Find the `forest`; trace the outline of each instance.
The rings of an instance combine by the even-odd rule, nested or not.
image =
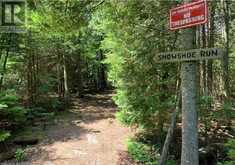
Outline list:
[[[16,10],[14,14],[20,13],[23,20],[24,32],[5,32],[0,25],[0,164],[7,165],[19,164],[60,165],[64,164],[89,165],[217,165],[235,165],[235,0],[202,0],[208,5],[208,22],[193,27],[175,30],[169,30],[170,15],[169,11],[173,8],[192,1],[190,0],[18,0],[0,0],[0,21],[13,20],[14,2],[23,4],[23,9]],[[182,68],[191,62],[169,62],[159,63],[156,57],[158,53],[182,51],[188,49],[187,42],[191,42],[191,49],[220,48],[224,50],[223,58],[217,59],[196,60],[191,63],[195,66],[195,74],[187,75],[194,78],[195,91],[189,90]],[[194,121],[190,120],[186,123],[181,121],[186,120],[185,111],[192,109],[196,112],[188,115],[196,120],[195,130],[189,130],[189,136],[195,135],[196,139],[189,137],[189,144],[184,146],[185,127],[190,127]],[[193,99],[193,104],[189,97]]]

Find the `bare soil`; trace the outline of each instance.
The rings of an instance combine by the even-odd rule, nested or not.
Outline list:
[[[113,95],[111,92],[94,95],[87,95],[82,99],[75,98],[72,100],[73,104],[69,112],[66,112],[55,119],[55,123],[47,128],[45,139],[41,143],[34,147],[29,149],[28,152],[29,164],[36,165],[129,165],[133,164],[127,155],[125,142],[132,134],[130,129],[120,124],[115,118],[116,107],[111,99]]]

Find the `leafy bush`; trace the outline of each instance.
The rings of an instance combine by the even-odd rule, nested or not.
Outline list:
[[[233,108],[234,106],[232,102],[228,100],[224,102],[221,107],[218,111],[213,112],[213,117],[217,119],[219,122],[220,120],[221,125],[224,125],[230,127],[232,123],[231,121],[235,118],[235,114]]]
[[[228,161],[226,161],[222,163],[220,162],[216,165],[234,165],[234,162]]]
[[[42,113],[47,113],[47,110],[45,108],[39,107],[32,107],[28,112],[27,114],[27,118],[30,119],[34,119],[36,117],[40,117]]]
[[[7,91],[5,92],[0,95],[0,99],[1,103],[7,105],[11,106],[15,105],[15,104],[18,100],[18,98],[16,94],[14,92],[10,91]]]
[[[225,161],[217,163],[219,164],[217,165],[234,165],[235,163],[235,139],[230,139],[225,145],[225,147],[227,151],[227,156]]]
[[[174,160],[168,160],[166,165],[176,165],[176,161]]]
[[[35,107],[33,108],[32,108],[28,111],[27,116],[28,121],[32,122],[39,121],[40,121],[40,120],[45,122],[46,121],[52,121],[51,118],[52,120],[55,116],[55,113],[53,112],[48,112],[48,110],[44,108],[40,107]]]
[[[59,110],[64,109],[64,104],[57,98],[53,98],[51,101],[51,105],[54,110]]]
[[[199,101],[200,107],[202,109],[206,109],[212,104],[213,100],[214,99],[210,96],[205,95],[201,97]]]
[[[10,132],[6,131],[0,131],[0,143],[5,141],[11,136]]]
[[[18,149],[17,149],[15,153],[15,157],[18,162],[25,160],[26,156],[26,154],[25,150],[24,150],[20,148]]]
[[[128,146],[128,152],[131,156],[133,160],[139,163],[146,165],[156,165],[156,164],[159,160],[159,155],[158,155],[156,147],[152,147],[148,145],[141,142],[139,142],[134,139],[129,139],[127,144]],[[177,163],[173,160],[168,160],[166,163],[166,165],[174,165]]]
[[[225,102],[224,103],[222,106],[222,109],[223,115],[225,119],[229,120],[234,117],[235,117],[233,111],[232,112],[233,106],[233,104],[229,101]]]
[[[26,118],[27,109],[19,105],[18,101],[19,99],[15,93],[11,91],[7,91],[1,94],[0,95],[0,118],[1,120],[5,120],[11,123],[16,123],[21,124],[19,123],[25,122]]]
[[[228,153],[229,154],[227,154],[229,159],[234,160],[234,164],[235,162],[235,139],[232,139],[228,141],[225,145],[226,149],[227,147]]]
[[[46,113],[46,110],[48,113],[48,110],[53,111],[58,111],[63,110],[65,109],[65,105],[64,102],[63,102],[57,98],[44,97],[42,98],[38,101],[36,106],[37,108],[39,107],[44,109]]]
[[[157,161],[157,154],[155,152],[151,151],[151,147],[150,147],[147,145],[140,142],[138,142],[132,139],[131,138],[128,142],[128,151],[131,156],[136,162],[145,164],[146,165],[155,165]]]
[[[116,113],[116,118],[122,123],[126,125],[131,125],[133,120],[134,120],[134,117],[132,116],[135,116],[130,114],[132,113],[124,110],[120,111]]]
[[[204,126],[204,135],[207,139],[208,130],[209,131],[211,126],[211,122],[213,115],[211,108],[212,102],[213,104],[213,99],[212,97],[207,95],[204,95],[200,97],[199,102],[199,115],[200,121]]]

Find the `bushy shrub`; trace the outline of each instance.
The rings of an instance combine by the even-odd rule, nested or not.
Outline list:
[[[60,111],[65,109],[65,103],[57,98],[55,97],[44,97],[40,99],[35,106],[38,107],[45,109],[47,112],[50,111]]]
[[[26,109],[18,103],[19,99],[17,95],[13,92],[11,91],[7,91],[0,94],[0,117],[1,121],[6,121],[10,123],[18,124],[22,123],[26,121],[26,117],[27,109]]]
[[[48,110],[44,108],[40,107],[34,107],[30,109],[27,114],[27,119],[30,121],[35,120],[33,119],[46,118],[50,119],[52,118],[56,115],[55,114],[54,112],[48,112]]]
[[[152,151],[150,146],[147,145],[140,142],[135,141],[134,139],[130,139],[127,144],[128,146],[128,152],[135,161],[142,164],[149,165],[155,165],[157,161],[157,153]]]
[[[228,153],[228,158],[232,160],[234,160],[234,164],[235,162],[235,139],[230,139],[225,145],[226,149],[227,147]]]
[[[133,121],[135,120],[134,115],[130,114],[132,113],[124,110],[120,111],[116,113],[116,118],[122,123],[126,125],[132,125]]]
[[[11,135],[9,131],[1,131],[0,129],[0,143],[1,143],[7,140],[10,136]]]
[[[15,157],[18,162],[25,160],[26,156],[26,154],[25,150],[24,150],[20,148],[18,149],[17,149],[15,153]]]
[[[232,109],[233,109],[233,105],[232,102],[228,101],[224,102],[224,104],[222,106],[222,107],[221,111],[222,109],[224,119],[228,120],[228,121],[235,117],[235,115]]]
[[[134,139],[129,139],[127,143],[128,148],[128,152],[132,158],[132,159],[138,163],[145,165],[156,165],[159,160],[160,156],[158,153],[158,150],[156,148],[146,144],[138,141]],[[173,160],[168,160],[166,163],[166,165],[174,165],[177,163]]]
[[[227,157],[225,158],[226,160],[222,162],[219,162],[218,165],[234,165],[235,163],[235,139],[230,139],[226,144],[225,142],[225,147],[227,151]]]

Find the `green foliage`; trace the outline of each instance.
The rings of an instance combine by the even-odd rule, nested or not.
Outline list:
[[[44,118],[52,119],[55,115],[55,113],[53,112],[48,112],[48,109],[47,109],[40,107],[34,107],[36,108],[32,108],[28,111],[27,116],[27,118],[33,120],[31,119]]]
[[[167,26],[168,22],[169,9],[183,1],[181,0],[164,1],[154,0],[145,1],[137,0],[114,1],[70,0],[66,1],[60,0],[54,1],[43,0],[39,2],[30,0],[28,4],[28,13],[27,34],[0,34],[1,49],[0,62],[0,73],[5,74],[3,84],[1,84],[0,105],[0,121],[21,125],[28,119],[35,120],[39,118],[52,119],[57,111],[66,109],[65,104],[62,100],[65,95],[65,80],[68,79],[68,91],[76,93],[79,87],[85,87],[89,90],[98,84],[98,78],[101,68],[105,64],[109,70],[108,78],[117,89],[117,93],[114,99],[120,111],[115,115],[121,122],[129,126],[134,126],[147,132],[153,137],[162,137],[159,141],[151,139],[152,143],[159,144],[165,135],[164,129],[170,122],[170,116],[175,106],[176,81],[179,80],[179,63],[161,64],[156,62],[155,57],[157,53],[182,49],[182,45],[178,37],[178,32],[169,31]],[[213,100],[211,96],[202,96],[199,103],[200,113],[200,120],[206,127],[205,131],[210,131],[210,121],[217,119],[229,121],[234,117],[232,101],[224,103],[220,110],[210,111]],[[223,32],[223,19],[220,15],[222,3],[215,1],[216,11],[215,18],[219,18],[213,23],[217,25],[212,33],[213,26],[209,30],[202,42],[203,32],[197,40],[199,44],[208,41],[207,46],[212,44],[222,47],[227,39],[220,37],[217,33]],[[129,141],[129,149],[135,159],[149,163],[156,160],[151,154],[151,147],[139,142]],[[231,38],[229,56],[234,56],[234,22],[231,21]],[[215,81],[222,79],[213,70],[213,87],[216,86],[215,90],[220,89],[223,85]],[[232,87],[234,79],[235,68],[231,58],[229,69],[230,82]],[[201,71],[205,76],[205,80],[209,79],[209,63],[206,62]],[[10,136],[7,131],[0,133],[0,140],[5,140]],[[222,70],[218,61],[214,61],[212,69]],[[6,68],[1,67],[7,55],[7,51],[9,55]],[[228,157],[233,160],[234,150],[229,148]],[[21,106],[27,102],[32,107],[29,111]],[[229,7],[233,13],[235,3],[230,3]],[[10,89],[19,89],[16,93],[3,90]],[[230,20],[235,20],[232,15]],[[101,52],[103,57],[98,57]],[[9,40],[13,35],[14,39]],[[56,99],[59,94],[60,99]]]
[[[127,144],[128,148],[128,151],[131,156],[136,162],[147,165],[152,165],[156,164],[157,160],[157,154],[155,152],[151,151],[151,147],[147,146],[147,145],[140,142],[138,142],[132,139],[130,139]]]
[[[228,153],[228,158],[234,160],[235,162],[235,139],[232,139],[228,140],[228,141],[225,145],[226,149],[227,147]]]
[[[133,121],[135,120],[134,115],[134,113],[132,116],[131,112],[129,112],[127,111],[123,110],[116,113],[116,118],[124,124],[127,125],[132,125]]]
[[[18,100],[18,98],[16,94],[12,91],[8,91],[1,93],[0,98],[0,100],[1,104],[8,105],[6,106],[11,106],[15,104]]]
[[[211,96],[205,95],[203,96],[201,96],[199,100],[199,117],[201,121],[204,124],[205,130],[204,134],[205,133],[207,134],[209,129],[211,125],[211,121],[213,116],[212,113],[211,105],[213,104],[213,98]]]
[[[225,103],[223,104],[221,109],[223,113],[224,118],[228,120],[230,120],[230,119],[235,117],[235,113],[233,111],[233,106],[232,102],[229,101],[225,101],[227,102],[223,102]]]
[[[64,108],[64,103],[62,102],[57,98],[53,98],[51,101],[51,105],[52,109],[57,110],[65,109]]]
[[[131,156],[133,160],[134,160],[138,163],[146,165],[156,165],[159,160],[159,154],[157,153],[157,149],[141,142],[139,142],[134,139],[129,139],[127,143],[128,151],[128,152]],[[166,165],[176,165],[176,162],[173,160],[168,160]]]
[[[143,1],[127,1],[105,2],[103,6],[96,12],[94,12],[90,25],[97,31],[104,34],[104,37],[101,43],[101,48],[106,54],[107,59],[103,62],[108,65],[109,71],[108,75],[109,79],[117,89],[117,93],[114,99],[120,110],[117,115],[117,118],[124,123],[128,125],[133,125],[144,129],[151,130],[162,129],[164,124],[169,122],[169,116],[174,105],[175,101],[174,97],[175,93],[174,91],[175,85],[177,65],[173,64],[169,65],[162,65],[155,63],[154,58],[157,52],[164,51],[164,49],[172,49],[174,42],[175,34],[168,31],[165,26],[167,20],[164,18],[163,13],[167,13],[173,2],[168,1],[160,2],[156,0],[151,1],[151,3]],[[159,11],[161,8],[161,13],[155,11]]]
[[[203,95],[205,96],[201,96],[200,101],[199,99],[200,108],[205,109],[207,109],[213,102],[213,98],[211,96]]]
[[[18,162],[22,161],[26,159],[26,151],[24,149],[18,148],[20,149],[17,149],[15,153],[15,157]]]
[[[0,109],[3,109],[8,107],[8,105],[4,104],[0,104]]]
[[[228,143],[225,143],[225,147],[227,151],[227,158],[226,156],[225,161],[217,163],[219,164],[217,165],[234,165],[235,163],[235,139],[231,139],[226,142]]]
[[[44,139],[45,135],[45,133],[42,128],[38,127],[33,127],[29,125],[25,126],[21,129],[16,131],[12,136],[12,139],[14,139],[14,141],[36,141],[34,140],[40,141]]]
[[[52,112],[56,112],[66,109],[65,104],[63,100],[58,98],[59,97],[51,96],[51,97],[44,94],[45,95],[40,95],[39,99],[37,99],[37,101],[31,108],[30,113],[35,113],[33,112],[40,113]]]
[[[166,163],[166,165],[176,165],[177,164],[175,160],[168,160]]]
[[[1,131],[0,129],[0,143],[5,141],[11,136],[10,132],[6,131]]]
[[[26,109],[19,105],[18,100],[19,100],[17,95],[14,92],[10,91],[11,92],[8,91],[1,93],[0,98],[0,104],[1,102],[0,111],[0,119],[4,120],[8,120],[10,122],[16,123],[20,123],[25,122],[26,118],[27,109]]]
[[[231,101],[225,101],[222,105],[219,111],[216,111],[213,115],[215,118],[226,124],[229,124],[232,119],[234,119],[235,115],[233,108],[234,105],[233,104]]]
[[[228,161],[226,161],[222,163],[220,162],[216,165],[234,165],[234,162]]]

